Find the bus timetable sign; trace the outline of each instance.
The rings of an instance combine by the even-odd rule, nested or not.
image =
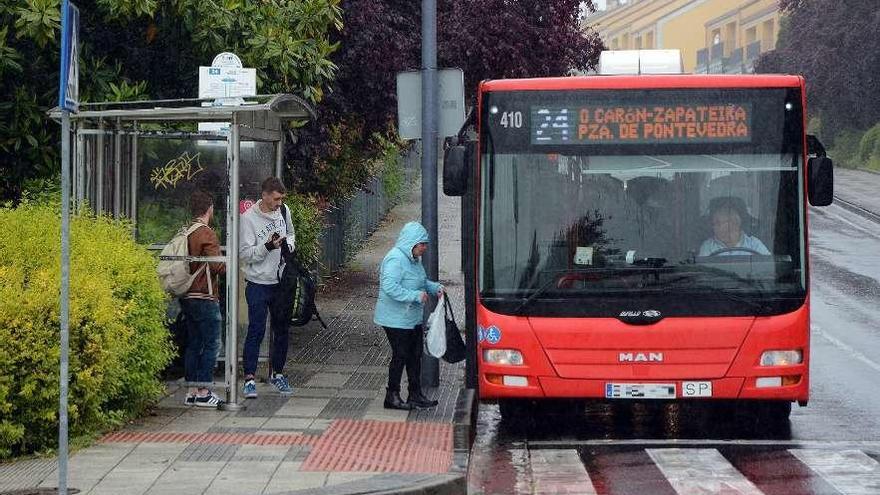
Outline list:
[[[532,145],[627,144],[712,143],[749,142],[752,136],[752,109],[750,103],[720,105],[688,104],[647,106],[613,105],[571,107],[549,106],[532,106],[530,110],[531,124],[531,141]]]

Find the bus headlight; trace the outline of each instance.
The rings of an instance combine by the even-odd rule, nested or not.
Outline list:
[[[486,363],[505,365],[517,365],[515,366],[523,365],[523,358],[520,351],[507,349],[485,349],[483,352],[483,359]]]
[[[803,360],[802,350],[778,350],[776,351],[766,351],[761,355],[760,366],[781,366],[801,364]]]

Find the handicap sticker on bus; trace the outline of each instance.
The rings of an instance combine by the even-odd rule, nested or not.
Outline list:
[[[485,330],[485,340],[489,343],[494,345],[500,342],[502,336],[501,332],[499,328],[493,325]]]

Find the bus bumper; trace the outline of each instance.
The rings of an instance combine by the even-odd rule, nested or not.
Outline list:
[[[638,381],[638,383],[675,384],[675,397],[670,399],[724,400],[739,399],[762,400],[783,400],[796,401],[805,405],[809,398],[807,381],[803,378],[796,384],[769,387],[758,386],[757,377],[727,377],[710,380],[660,380]],[[636,380],[567,379],[555,377],[519,377],[527,381],[527,385],[510,386],[498,383],[498,375],[488,374],[481,374],[480,385],[480,399],[529,398],[565,398],[604,399],[613,398],[606,395],[609,384],[635,384]],[[698,391],[692,384],[702,384],[711,383],[710,388],[704,387]]]

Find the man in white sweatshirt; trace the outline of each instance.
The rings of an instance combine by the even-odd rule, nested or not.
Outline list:
[[[282,204],[287,190],[279,179],[271,176],[262,183],[261,198],[241,216],[239,254],[246,280],[246,299],[248,307],[248,329],[244,344],[243,367],[245,378],[243,392],[244,398],[257,398],[257,392],[254,378],[261,344],[265,333],[267,314],[270,310],[270,302],[278,284],[278,272],[281,256],[281,243],[287,242],[292,253],[295,246],[295,234],[288,208],[284,208],[286,215],[282,214]],[[272,353],[270,360],[272,372],[271,384],[283,395],[291,394],[292,390],[283,372],[288,350],[289,331],[287,323],[275,323],[274,314],[272,320]]]

